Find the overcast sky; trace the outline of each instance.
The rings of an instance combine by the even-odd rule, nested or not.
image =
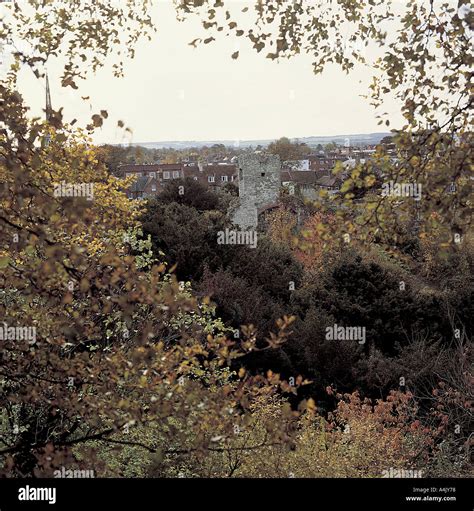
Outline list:
[[[59,84],[61,68],[58,62],[51,62],[48,67],[50,77],[53,107],[63,106],[68,120],[76,117],[85,125],[91,114],[105,108],[111,115],[102,128],[96,132],[95,141],[99,143],[144,142],[182,140],[232,140],[271,139],[283,136],[300,137],[316,135],[338,135],[384,131],[386,126],[378,126],[374,111],[367,100],[359,96],[367,92],[367,85],[371,77],[370,69],[360,67],[348,75],[336,67],[327,68],[322,75],[315,76],[312,71],[310,56],[299,56],[293,60],[273,61],[254,51],[247,40],[239,38],[240,48],[235,40],[223,37],[208,45],[188,46],[191,40],[202,35],[203,31],[197,19],[192,19],[182,23],[178,22],[172,2],[159,1],[152,12],[158,29],[151,42],[143,41],[138,45],[135,58],[125,64],[125,78],[114,78],[109,65],[81,85],[78,93],[62,89]],[[21,75],[21,89],[34,114],[41,115],[44,107],[44,84],[35,79],[30,70],[24,70]],[[396,104],[389,104],[383,109],[390,113],[393,127],[401,124]],[[123,132],[116,127],[119,118],[133,129],[133,138],[123,139]],[[79,97],[90,95],[93,101],[93,111]],[[239,48],[240,58],[233,61],[231,54]]]

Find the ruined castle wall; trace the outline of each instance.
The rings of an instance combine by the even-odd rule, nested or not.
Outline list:
[[[244,229],[256,228],[258,223],[258,217],[257,208],[255,205],[255,201],[248,200],[246,201],[241,201],[239,205],[233,213],[232,222],[240,227]]]
[[[276,155],[261,153],[251,153],[239,157],[239,205],[233,215],[233,222],[243,228],[252,228],[257,226],[257,221],[258,217],[257,210],[273,203],[277,201],[281,184],[281,167],[279,157]]]

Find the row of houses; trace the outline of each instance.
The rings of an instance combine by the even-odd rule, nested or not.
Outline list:
[[[323,189],[328,191],[330,193],[334,193],[338,191],[342,183],[341,178],[330,174],[328,175],[322,175],[318,172],[308,171],[282,170],[281,175],[281,180],[282,186],[286,187],[292,195],[298,191],[303,197],[315,200],[318,195],[318,191]]]
[[[198,164],[174,163],[172,164],[127,164],[120,167],[120,174],[124,177],[135,176],[136,180],[127,191],[128,197],[132,199],[152,197],[159,194],[170,180],[183,179],[189,178],[211,188],[223,187],[230,182],[238,186],[239,178],[238,164]],[[303,161],[299,160],[297,166],[295,162],[286,162],[282,165],[281,176],[281,185],[289,188],[291,193],[298,190],[305,196],[309,198],[316,198],[317,190],[324,189],[335,192],[339,189],[341,182],[339,178],[333,176],[331,172],[337,162],[336,155],[326,155],[325,157]],[[346,160],[342,163],[347,167],[351,167],[355,160]]]
[[[196,165],[182,164],[148,164],[140,165],[128,164],[120,167],[119,170],[123,177],[135,176],[137,178],[127,192],[128,198],[147,198],[158,194],[163,190],[167,183],[175,179],[183,179],[190,178],[204,185],[211,187],[220,187],[229,183],[238,182],[238,178],[237,165],[231,164]]]
[[[346,148],[342,148],[332,151],[322,151],[308,155],[306,158],[292,161],[287,161],[283,163],[283,168],[287,170],[312,171],[325,175],[329,175],[337,162],[353,161],[357,163],[363,163],[372,156],[376,152],[376,148],[372,146],[362,148],[354,148],[350,147]]]

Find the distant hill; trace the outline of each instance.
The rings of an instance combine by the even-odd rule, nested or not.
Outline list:
[[[297,140],[306,143],[311,147],[315,147],[319,144],[323,145],[333,142],[343,146],[348,138],[351,146],[364,145],[371,145],[379,143],[381,139],[391,134],[386,132],[380,133],[343,135],[329,136],[316,136],[296,138],[290,139],[293,141]],[[211,146],[217,144],[222,144],[226,146],[235,146],[236,140],[209,140],[207,141],[173,141],[155,142],[133,143],[131,145],[136,146],[140,146],[152,149],[161,149],[165,148],[180,149],[184,149],[192,147],[198,147]],[[239,147],[255,147],[259,145],[266,146],[275,139],[267,139],[265,140],[253,140],[239,141]]]
[[[358,134],[330,136],[310,137],[306,137],[298,139],[301,142],[303,142],[312,147],[320,144],[324,145],[333,142],[343,146],[348,138],[351,146],[358,145],[371,145],[379,143],[384,137],[392,135],[391,133],[385,132],[379,132],[381,133]]]

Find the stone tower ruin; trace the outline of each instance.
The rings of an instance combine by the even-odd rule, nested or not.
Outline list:
[[[279,156],[266,153],[251,153],[240,156],[238,160],[239,168],[239,204],[232,216],[233,223],[245,229],[257,227],[258,219],[258,210],[274,203],[278,200],[281,183],[281,168]]]

